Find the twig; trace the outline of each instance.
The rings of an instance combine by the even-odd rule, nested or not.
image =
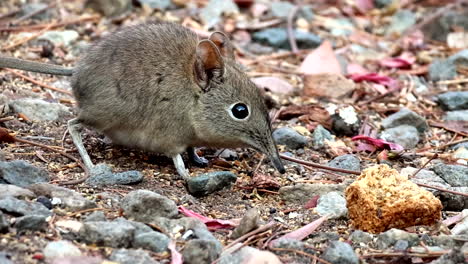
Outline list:
[[[72,92],[62,89],[58,88],[42,83],[31,78],[25,75],[10,69],[4,69],[7,71],[30,82],[37,85],[47,89],[53,90],[59,92],[70,95],[73,95]]]
[[[248,238],[257,234],[265,231],[271,228],[277,224],[273,221],[272,221],[246,234],[236,239],[224,248],[223,251],[227,250],[228,249],[238,243]]]
[[[466,137],[468,137],[468,133],[464,133],[464,132],[453,129],[449,127],[443,123],[439,123],[429,120],[429,125],[435,127],[442,128],[448,131],[456,133]]]
[[[20,9],[17,9],[13,10],[4,14],[2,14],[0,15],[0,19],[3,19],[14,15],[20,11]],[[3,23],[0,23],[1,24],[5,24],[5,22],[1,22]]]
[[[10,27],[0,27],[0,32],[4,31],[5,32],[29,31],[40,30],[48,26],[50,24],[41,24],[37,25],[26,26]],[[56,28],[73,24],[75,24],[88,21],[94,21],[99,19],[101,17],[96,15],[97,16],[90,16],[82,17],[75,19],[58,23],[52,25],[50,29],[52,29]]]
[[[45,32],[49,30],[53,24],[49,24],[48,26],[35,34],[32,35],[26,38],[22,39],[21,40],[6,47],[2,48],[3,51],[7,51],[12,49],[23,44],[28,42],[40,36]]]
[[[439,149],[443,149],[449,146],[454,145],[460,143],[467,142],[468,140],[468,138],[463,138],[465,139],[461,139],[456,141],[450,142],[446,144],[442,145],[436,148]]]
[[[10,121],[14,119],[14,117],[13,116],[10,116],[6,117],[0,118],[0,123]]]
[[[419,172],[427,166],[430,162],[438,157],[438,154],[436,153],[426,162],[417,170],[412,174],[410,178],[414,178]]]
[[[298,49],[296,39],[295,39],[293,26],[294,18],[298,11],[300,7],[301,6],[297,5],[293,8],[292,8],[288,15],[287,20],[287,29],[288,37],[292,52],[295,54],[299,53],[298,52]]]
[[[468,193],[464,193],[447,189],[439,187],[429,185],[421,183],[415,183],[419,186],[428,188],[438,190],[440,191],[454,194],[466,197],[468,197]]]
[[[18,24],[18,23],[23,21],[36,15],[41,13],[50,8],[53,8],[56,4],[56,2],[53,2],[47,6],[44,7],[36,10],[30,13],[26,14],[19,18],[13,21],[12,24]]]
[[[291,248],[277,248],[269,247],[270,250],[277,251],[282,251],[293,252],[297,254],[309,257],[321,263],[328,264],[332,264],[332,263],[322,259],[312,254],[310,254],[306,252]]]
[[[440,85],[459,84],[466,83],[468,82],[468,78],[466,78],[464,79],[450,80],[440,81],[436,83]]]
[[[279,156],[283,159],[294,162],[300,164],[316,168],[333,171],[339,172],[352,174],[359,175],[362,173],[358,171],[353,171],[344,169],[331,167],[315,163],[301,160],[299,159],[293,158],[283,154],[279,154]]]

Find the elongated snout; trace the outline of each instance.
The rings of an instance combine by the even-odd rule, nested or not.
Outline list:
[[[276,144],[273,139],[271,135],[268,139],[268,143],[266,144],[266,148],[261,151],[266,154],[270,159],[274,166],[281,174],[285,174],[285,169],[280,157],[278,151]]]

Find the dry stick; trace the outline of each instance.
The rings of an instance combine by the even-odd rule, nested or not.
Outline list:
[[[0,123],[10,121],[14,119],[14,117],[13,116],[10,116],[6,117],[0,118]]]
[[[426,162],[416,171],[412,174],[410,178],[413,178],[414,177],[423,169],[433,160],[438,157],[438,153],[436,153]]]
[[[22,78],[32,83],[42,87],[48,89],[63,93],[65,94],[72,95],[72,92],[58,88],[53,87],[49,85],[42,83],[31,78],[15,71],[10,69],[4,69],[7,71],[12,73],[17,76]]]
[[[279,154],[281,158],[286,160],[294,162],[300,164],[308,166],[317,168],[322,169],[339,172],[352,174],[359,175],[362,173],[358,171],[347,170],[345,169],[331,167],[315,163],[311,162],[305,161],[287,156],[283,154]]]
[[[249,237],[254,235],[265,231],[271,228],[277,224],[273,221],[272,221],[246,234],[236,239],[224,248],[223,252],[224,251],[228,249],[238,243]]]
[[[11,27],[0,27],[0,32],[3,31],[7,32],[26,31],[40,30],[48,26],[50,24],[40,24],[38,25],[25,26]],[[65,26],[82,22],[98,20],[101,17],[96,15],[97,16],[91,16],[83,17],[71,20],[58,23],[54,24],[51,28],[52,29],[59,27]]]
[[[298,49],[296,40],[294,35],[293,24],[294,18],[300,7],[297,4],[289,13],[287,19],[287,30],[289,41],[292,51],[294,54],[298,53]]]
[[[52,26],[54,24],[49,24],[48,26],[35,34],[34,34],[29,37],[25,38],[2,49],[3,51],[7,51],[12,49],[23,44],[28,42],[40,36],[45,32],[49,30]]]
[[[56,4],[56,2],[54,2],[50,4],[49,5],[42,8],[36,10],[21,17],[13,21],[12,24],[18,24],[18,23],[23,21],[31,17],[41,13],[46,10],[50,8],[53,8]]]
[[[461,131],[458,131],[449,127],[442,123],[438,123],[433,121],[429,121],[429,125],[435,127],[442,128],[448,131],[459,134],[463,136],[468,137],[468,133],[465,133]]]

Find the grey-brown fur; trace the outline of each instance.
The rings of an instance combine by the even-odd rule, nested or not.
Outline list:
[[[231,49],[224,49],[216,40],[200,42],[196,34],[180,25],[166,23],[132,26],[111,34],[91,47],[74,69],[72,77],[73,91],[79,105],[78,121],[105,134],[118,144],[161,153],[171,157],[177,157],[189,147],[237,147],[250,146],[269,155],[278,169],[283,170],[271,133],[270,123],[262,95],[258,89],[240,69],[234,60]],[[250,118],[241,121],[232,119],[228,111],[229,106],[241,101],[250,107]],[[213,60],[209,55],[223,54],[222,59],[215,60],[221,68],[210,69]]]

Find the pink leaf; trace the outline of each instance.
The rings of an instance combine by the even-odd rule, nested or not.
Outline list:
[[[288,82],[285,80],[281,78],[275,77],[259,77],[257,78],[253,78],[251,79],[258,87],[262,88],[266,88],[272,92],[274,93],[283,94],[288,94],[294,91],[294,87]]]
[[[302,240],[308,236],[317,229],[320,225],[326,221],[328,217],[327,216],[323,216],[318,219],[298,229],[284,235],[279,238],[274,240],[269,243],[270,246],[274,246],[279,240],[283,239],[287,239]]]
[[[363,75],[368,73],[368,71],[360,65],[355,63],[351,63],[347,65],[347,73],[350,75],[356,74]]]
[[[401,151],[405,150],[404,149],[401,145],[394,143],[388,142],[384,140],[380,139],[378,139],[363,135],[358,135],[352,138],[353,141],[358,140],[363,140],[371,144],[379,149],[387,149],[400,152]]]
[[[300,72],[307,74],[318,74],[325,73],[342,74],[341,65],[336,57],[331,44],[329,41],[324,41],[320,46],[307,55],[307,56],[302,63],[300,67]]]
[[[172,240],[171,240],[168,245],[168,248],[171,252],[171,264],[182,264],[183,262],[183,258],[181,254],[177,251],[176,247],[176,243]]]
[[[349,78],[356,82],[361,82],[366,81],[384,85],[390,88],[394,88],[399,86],[399,82],[387,76],[376,74],[378,73],[369,73],[367,74],[353,74],[349,75]]]
[[[381,66],[392,68],[407,69],[411,68],[411,66],[416,60],[415,56],[408,52],[404,52],[401,56],[393,58],[389,58],[383,59],[379,62]]]
[[[221,229],[228,229],[236,227],[239,224],[234,221],[230,220],[224,220],[208,218],[208,217],[201,215],[182,206],[178,206],[178,211],[186,216],[196,218],[203,222],[210,230]]]
[[[374,8],[374,4],[373,0],[356,0],[356,7],[363,13],[365,13],[370,10]]]

